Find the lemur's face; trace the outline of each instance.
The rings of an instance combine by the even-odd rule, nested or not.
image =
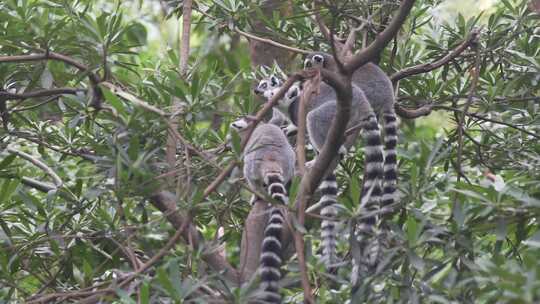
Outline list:
[[[258,85],[254,90],[255,94],[262,96],[263,96],[268,99],[270,99],[277,91],[281,85],[281,81],[276,77],[272,75],[273,76],[267,77],[269,78],[264,78],[260,81]]]
[[[310,54],[304,61],[304,68],[323,68],[324,66],[324,59],[323,55],[319,54]]]

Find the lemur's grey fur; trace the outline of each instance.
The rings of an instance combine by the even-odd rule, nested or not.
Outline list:
[[[285,224],[284,207],[288,201],[287,192],[285,186],[293,178],[295,165],[295,153],[283,132],[278,126],[267,123],[260,123],[255,129],[246,145],[243,156],[243,173],[249,185],[259,193],[267,193],[280,204],[270,207],[270,216],[264,234],[261,251],[259,272],[261,279],[261,285],[264,295],[264,300],[269,303],[281,303],[281,297],[278,286],[281,276],[280,268],[282,263],[282,232]],[[240,137],[245,136],[246,132],[251,126],[246,119],[239,119],[230,125],[239,132]]]

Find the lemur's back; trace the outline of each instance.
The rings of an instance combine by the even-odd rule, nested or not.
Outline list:
[[[287,140],[280,128],[271,124],[259,124],[254,131],[248,142],[244,151],[244,176],[250,176],[253,180],[249,182],[256,182],[262,186],[265,174],[272,172],[276,172],[282,174],[286,179],[291,178],[294,174],[294,151]]]
[[[370,62],[364,65],[355,71],[353,75],[353,82],[360,87],[363,91],[375,112],[378,112],[386,107],[393,107],[394,103],[394,94],[392,82],[383,70],[377,65]]]

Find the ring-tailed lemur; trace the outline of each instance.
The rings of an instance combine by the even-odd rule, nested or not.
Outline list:
[[[384,171],[384,185],[382,199],[382,213],[389,212],[395,200],[395,195],[397,183],[397,162],[396,151],[398,122],[394,107],[395,101],[393,86],[391,81],[381,68],[373,63],[369,62],[359,68],[353,73],[352,78],[353,83],[362,89],[370,104],[376,113],[383,119],[384,125],[384,144],[385,148]],[[339,71],[332,55],[320,52],[315,52],[307,56],[304,64],[306,67],[317,66],[317,65],[333,71]]]
[[[278,287],[281,276],[280,267],[282,263],[282,232],[285,222],[284,208],[288,201],[285,185],[290,182],[294,175],[295,161],[295,153],[283,132],[278,126],[266,123],[260,123],[253,132],[246,145],[243,156],[243,173],[250,186],[257,191],[268,194],[280,204],[270,207],[270,216],[264,234],[261,250],[259,274],[261,278],[261,284],[264,294],[265,301],[272,303],[281,303],[281,298]],[[242,138],[251,126],[245,117],[234,122],[230,125],[238,131]]]
[[[394,202],[394,198],[397,182],[397,161],[395,148],[397,144],[397,118],[394,108],[394,93],[392,84],[388,76],[376,65],[372,63],[367,63],[355,71],[352,76],[352,83],[362,89],[374,111],[382,117],[384,122],[384,167],[383,177],[384,181],[382,194],[377,186],[372,188],[370,193],[371,184],[377,173],[370,171],[369,165],[370,161],[381,161],[380,156],[376,156],[376,160],[370,158],[368,151],[370,138],[376,142],[380,143],[380,133],[376,116],[372,117],[363,127],[368,143],[366,147],[366,176],[363,187],[361,205],[365,205],[370,200],[376,203],[380,201],[380,212],[388,212]],[[373,229],[377,222],[377,216],[368,216],[363,218],[357,228],[360,239],[361,261],[357,261],[353,258],[352,282],[354,290],[357,286],[359,273],[373,267],[377,263],[379,247],[378,241],[369,242],[369,235],[373,234]],[[307,56],[304,63],[305,67],[323,67],[332,71],[338,71],[337,65],[332,55],[316,52]],[[368,215],[372,209],[367,208]],[[368,201],[365,196],[371,196]]]
[[[274,96],[282,85],[282,83],[276,76],[272,75],[269,77],[262,79],[254,90],[254,94],[265,97],[268,100]],[[296,122],[292,122],[289,115],[284,115],[282,111],[273,108],[272,117],[269,123],[275,124],[280,126],[285,125],[283,129],[287,137],[295,135],[297,132]],[[282,105],[284,100],[286,100],[290,98],[294,98],[296,96],[288,97],[287,93],[278,104],[279,108],[281,103]]]
[[[366,99],[361,89],[353,85],[352,112],[348,127],[360,124],[365,130],[362,135],[366,144],[366,166],[364,188],[364,193],[371,192],[371,199],[363,204],[364,208],[371,209],[378,206],[382,191],[379,182],[383,174],[382,170],[383,156],[380,135],[375,114]],[[308,106],[307,113],[307,132],[311,143],[315,151],[321,150],[337,108],[336,101],[336,95],[332,87],[323,82],[320,86],[320,94],[313,97]],[[335,262],[336,232],[335,219],[337,211],[335,207],[336,202],[337,184],[333,170],[325,178],[319,187],[322,197],[316,205],[322,207],[321,214],[324,219],[321,225],[321,239],[323,250],[323,260],[328,268]],[[283,99],[278,102],[279,109],[287,113],[293,122],[296,122],[299,104],[300,87],[291,87]],[[346,140],[340,150],[341,155],[355,143],[358,132],[353,132]],[[265,96],[270,96],[280,88],[275,87],[262,92]],[[271,80],[262,80],[268,82]]]

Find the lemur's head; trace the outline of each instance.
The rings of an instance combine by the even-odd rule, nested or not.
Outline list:
[[[304,68],[323,68],[328,63],[327,56],[327,55],[321,52],[315,52],[310,54],[309,54],[304,61]]]
[[[268,77],[262,79],[254,90],[255,94],[262,96],[263,96],[268,99],[270,99],[277,91],[281,85],[281,82],[276,76],[272,75]]]

